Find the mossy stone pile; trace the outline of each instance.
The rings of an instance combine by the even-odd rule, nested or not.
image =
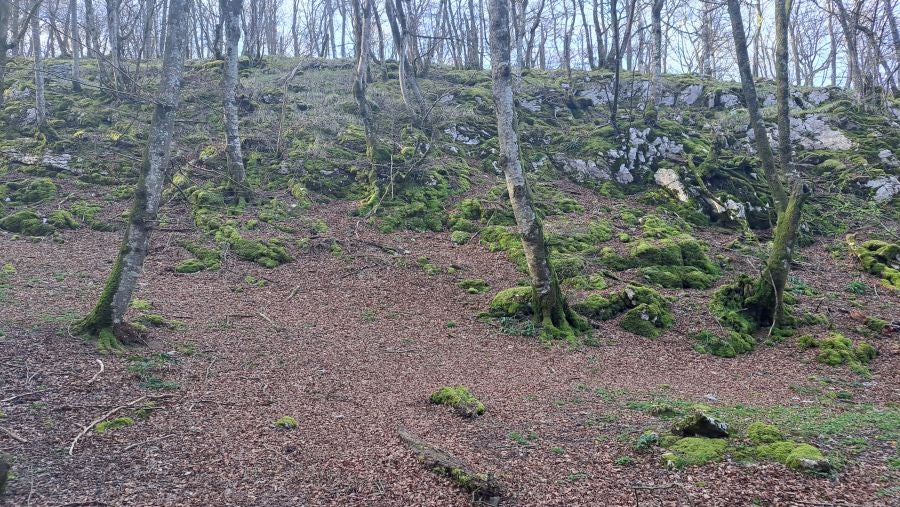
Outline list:
[[[609,320],[624,312],[624,316],[621,321],[622,328],[629,332],[650,338],[655,338],[674,325],[674,318],[670,312],[668,302],[657,292],[650,288],[638,285],[629,284],[622,291],[605,294],[592,294],[572,308],[580,314],[592,318],[603,320]]]

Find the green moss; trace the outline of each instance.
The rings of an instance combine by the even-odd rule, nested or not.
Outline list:
[[[484,404],[474,396],[466,386],[462,385],[444,386],[431,394],[430,399],[432,403],[450,406],[466,417],[472,417],[483,414],[485,410]]]
[[[197,257],[197,260],[203,265],[203,269],[217,270],[220,268],[221,256],[218,251],[211,249],[204,248],[191,241],[180,241],[181,246]]]
[[[136,298],[132,300],[130,305],[133,309],[141,311],[148,311],[152,309],[152,303],[147,300]]]
[[[132,426],[135,422],[133,418],[129,417],[119,417],[114,419],[103,421],[97,424],[94,429],[97,434],[102,434],[109,430]]]
[[[615,292],[604,295],[593,294],[573,306],[574,310],[580,314],[597,319],[608,320],[625,311],[621,326],[627,331],[643,336],[653,338],[657,337],[674,324],[674,319],[668,308],[668,303],[659,293],[647,287],[631,284],[619,292]]]
[[[681,231],[679,228],[672,225],[656,215],[648,215],[642,219],[642,228],[645,237],[658,239],[669,238],[679,235]]]
[[[753,350],[755,346],[755,341],[751,335],[743,335],[735,331],[727,331],[724,338],[706,330],[703,330],[693,335],[695,342],[695,350],[701,353],[707,353],[718,356],[731,358],[736,356]]]
[[[900,291],[900,244],[877,240],[868,240],[857,246],[854,235],[847,235],[847,245],[856,256],[861,266],[864,270],[881,278],[884,285]]]
[[[58,229],[74,229],[78,228],[79,224],[72,215],[71,213],[65,210],[56,210],[49,215],[46,222]]]
[[[650,338],[655,338],[662,334],[663,331],[674,325],[674,320],[667,308],[654,304],[642,303],[627,312],[621,322],[621,327],[631,333]]]
[[[760,445],[754,448],[754,453],[758,458],[768,460],[775,461],[784,464],[793,469],[798,469],[802,468],[802,460],[821,461],[825,459],[820,450],[809,444],[790,441],[779,441],[771,443]]]
[[[19,233],[28,236],[45,236],[53,233],[55,229],[52,225],[44,222],[36,213],[31,210],[26,208],[0,219],[0,229],[15,233]]]
[[[818,339],[808,335],[802,336],[798,339],[797,344],[800,349],[818,348],[819,352],[816,358],[818,362],[832,366],[847,364],[854,370],[865,371],[863,365],[872,361],[877,355],[877,350],[871,345],[865,342],[860,342],[854,346],[852,340],[839,333],[831,333],[826,338]]]
[[[585,259],[577,255],[555,255],[551,254],[550,258],[550,262],[559,280],[563,280],[577,276],[584,270],[585,264]]]
[[[497,317],[510,317],[522,315],[526,315],[532,313],[532,306],[534,295],[533,287],[527,286],[521,286],[502,290],[496,294],[490,303],[490,313]]]
[[[193,259],[188,259],[181,262],[176,265],[175,270],[178,273],[193,273],[203,271],[206,267],[203,262],[198,259],[191,258]]]
[[[668,467],[675,468],[680,468],[686,466],[695,466],[717,461],[723,458],[727,444],[727,440],[696,437],[687,437],[679,440],[669,447],[669,452],[663,455],[664,462]]]
[[[27,203],[37,203],[54,197],[57,193],[57,187],[50,178],[40,177],[42,178],[36,178],[30,181],[24,186],[16,190],[11,195],[12,200]]]
[[[760,422],[753,422],[747,429],[747,438],[755,445],[769,444],[785,440],[780,430],[774,426]]]
[[[491,288],[484,280],[480,279],[465,279],[456,284],[461,288],[465,290],[469,293],[481,293],[486,292]]]
[[[460,245],[467,243],[472,235],[468,232],[461,230],[455,230],[451,232],[450,238],[453,243]]]
[[[287,429],[294,429],[298,427],[298,423],[296,419],[291,416],[282,416],[282,417],[273,422],[273,424],[276,428]]]

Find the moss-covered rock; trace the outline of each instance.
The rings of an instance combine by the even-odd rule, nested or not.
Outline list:
[[[45,236],[53,233],[55,229],[51,224],[47,223],[33,211],[27,208],[8,215],[0,220],[0,229],[10,232],[17,233],[29,236]]]
[[[110,430],[126,427],[134,425],[135,422],[133,418],[129,417],[117,417],[117,418],[100,422],[94,428],[96,433],[102,434]]]
[[[608,320],[625,311],[621,324],[622,328],[632,333],[651,338],[657,337],[663,332],[674,324],[674,318],[669,310],[668,302],[657,292],[650,288],[638,285],[630,284],[621,291],[604,294],[591,294],[580,302],[573,305],[573,309],[580,314],[592,318],[603,320]]]
[[[273,426],[277,428],[289,430],[294,429],[298,427],[298,422],[294,417],[285,415],[278,419],[273,422]]]
[[[729,436],[727,425],[723,422],[716,419],[701,410],[697,410],[675,422],[672,427],[672,433],[679,436],[691,437],[726,438]]]
[[[750,424],[747,430],[747,437],[753,444],[757,445],[768,444],[776,442],[783,441],[784,437],[780,430],[775,426],[760,422],[755,422]]]
[[[485,405],[476,397],[471,392],[465,385],[456,385],[442,387],[430,395],[430,400],[432,403],[444,405],[452,407],[459,413],[465,417],[475,417],[484,413],[485,409]]]
[[[511,317],[532,314],[532,306],[534,294],[533,288],[529,286],[520,286],[502,290],[496,294],[490,303],[490,313],[497,317]]]
[[[847,235],[847,243],[851,250],[856,256],[861,266],[864,270],[881,278],[884,285],[900,291],[900,244],[879,240],[869,240],[857,245],[854,235]]]
[[[694,349],[701,353],[707,353],[718,356],[731,358],[736,356],[753,350],[755,346],[755,341],[751,335],[743,335],[735,331],[726,331],[724,338],[707,330],[703,330],[694,334],[693,337],[696,343]]]
[[[178,263],[175,268],[176,273],[195,273],[203,270],[207,268],[202,261],[198,259],[192,258],[193,259],[188,259]]]
[[[816,348],[820,349],[816,357],[818,362],[832,366],[847,364],[852,367],[870,363],[877,355],[877,350],[871,345],[862,341],[854,345],[851,339],[840,333],[830,333],[826,338],[817,339],[809,335],[801,336],[798,340],[797,344],[800,349]]]
[[[76,229],[80,224],[73,216],[71,213],[65,210],[56,210],[47,217],[47,223],[58,229]]]
[[[775,461],[784,464],[793,469],[821,469],[823,463],[828,463],[824,456],[818,448],[806,443],[799,443],[791,441],[779,441],[775,442],[756,446],[753,453],[760,459]]]
[[[12,200],[24,203],[37,203],[54,197],[57,193],[57,187],[53,181],[49,178],[41,177],[29,181],[23,186],[14,191],[10,196]]]
[[[663,455],[663,460],[665,465],[670,468],[681,468],[687,466],[696,466],[721,460],[724,456],[727,443],[724,439],[717,439],[697,437],[687,437],[679,440],[670,446],[668,452]]]

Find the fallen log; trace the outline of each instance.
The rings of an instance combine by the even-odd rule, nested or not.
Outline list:
[[[471,494],[473,502],[495,506],[499,504],[502,492],[500,487],[492,474],[477,472],[469,465],[445,451],[428,443],[418,436],[400,426],[398,433],[401,440],[415,451],[418,459],[425,467],[440,475],[450,478],[453,482],[467,491]]]

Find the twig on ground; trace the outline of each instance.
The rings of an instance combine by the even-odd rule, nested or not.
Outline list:
[[[294,298],[301,287],[301,286],[297,285],[299,286],[294,287],[288,296],[285,300],[285,301],[289,301],[293,299]]]
[[[81,431],[75,438],[70,445],[68,451],[69,456],[73,455],[74,449],[79,439],[83,436],[95,426],[120,410],[130,407],[146,399],[146,396],[142,396],[124,405],[119,406],[109,411],[100,417],[94,420]]]
[[[1,426],[0,427],[0,431],[2,431],[15,440],[21,443],[28,443],[28,440],[9,429],[5,427]]]
[[[11,396],[7,398],[0,400],[0,402],[5,403],[12,401],[16,399],[35,394],[41,393],[49,390],[52,388],[45,388],[37,390],[28,392],[17,395]]]
[[[105,369],[104,364],[100,359],[96,359],[97,363],[98,363],[100,368],[98,372],[94,374],[94,375],[91,379],[87,381],[87,385],[92,383],[103,373]]]
[[[160,437],[153,438],[140,442],[128,445],[123,451],[126,452],[134,448],[154,442],[166,439],[175,436],[173,432],[172,434],[167,434]]]

